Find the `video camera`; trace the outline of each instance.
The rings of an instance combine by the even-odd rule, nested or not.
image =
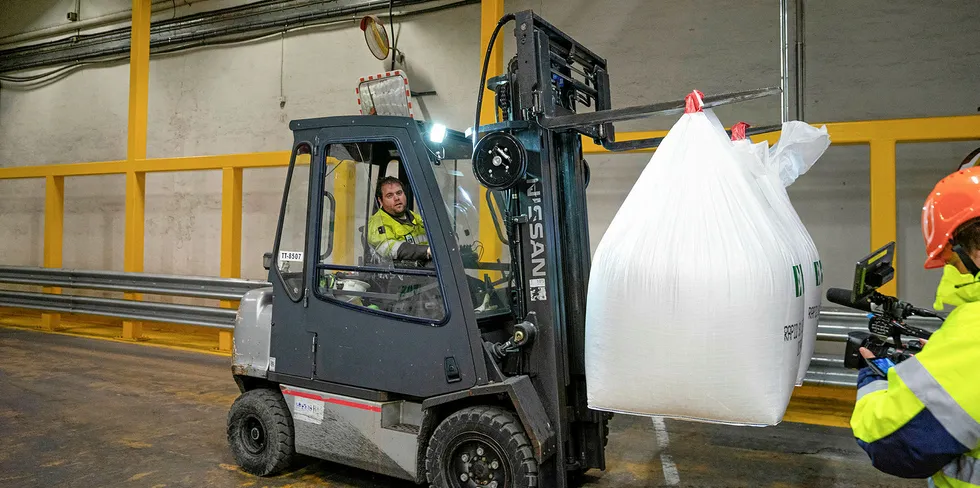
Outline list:
[[[886,358],[897,364],[923,349],[919,340],[902,341],[902,335],[928,339],[933,332],[906,324],[905,320],[912,316],[935,318],[943,321],[944,317],[932,311],[914,306],[897,298],[881,294],[876,290],[894,278],[893,262],[896,242],[890,242],[856,263],[852,289],[830,288],[827,292],[827,299],[833,303],[868,312],[869,321],[868,328],[870,332],[853,331],[848,334],[844,357],[845,368],[856,369],[869,366],[879,374],[885,375],[876,365],[866,361],[859,352],[860,347],[868,348],[877,358]]]

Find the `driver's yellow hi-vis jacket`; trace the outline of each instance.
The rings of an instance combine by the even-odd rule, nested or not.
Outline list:
[[[379,210],[369,219],[367,227],[368,243],[381,258],[404,260],[416,260],[425,258],[428,242],[423,221],[417,213],[410,212],[411,222],[403,222],[393,217],[383,210]]]
[[[931,478],[931,485],[942,488],[980,487],[980,302],[969,302],[956,307],[921,352],[891,368],[887,374],[887,380],[873,374],[868,367],[859,373],[857,400],[851,420],[851,426],[858,443],[869,455],[875,467],[884,472],[906,478]]]

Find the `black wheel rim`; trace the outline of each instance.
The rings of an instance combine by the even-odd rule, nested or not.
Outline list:
[[[243,419],[242,426],[242,430],[241,434],[245,448],[252,454],[258,454],[262,453],[266,446],[266,442],[267,436],[265,427],[259,418],[253,415],[248,415]]]
[[[509,464],[501,449],[496,442],[487,436],[477,433],[467,433],[456,438],[448,447],[445,461],[447,474],[451,485],[460,488],[505,488],[510,486]]]

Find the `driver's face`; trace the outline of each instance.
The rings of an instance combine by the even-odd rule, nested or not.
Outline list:
[[[382,199],[381,204],[383,209],[390,214],[396,216],[400,216],[404,213],[406,205],[406,200],[402,185],[393,183],[388,183],[382,186]]]

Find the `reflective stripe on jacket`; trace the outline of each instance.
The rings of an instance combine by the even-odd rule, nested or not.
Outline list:
[[[942,488],[980,487],[980,301],[957,306],[919,354],[889,369],[886,379],[873,375],[868,368],[860,370],[857,400],[851,420],[851,426],[859,445],[867,452],[875,466],[882,471],[905,478],[930,478],[933,485]]]

